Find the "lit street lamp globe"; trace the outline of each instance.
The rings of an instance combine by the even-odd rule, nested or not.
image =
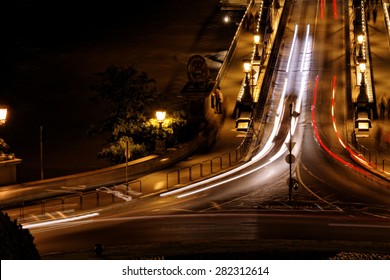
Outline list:
[[[4,125],[6,121],[7,115],[7,108],[3,106],[1,106],[0,109],[0,125]]]

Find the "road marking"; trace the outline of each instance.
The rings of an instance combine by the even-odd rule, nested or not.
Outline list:
[[[335,227],[355,227],[372,228],[389,228],[390,230],[390,225],[381,225],[363,224],[353,224],[335,223],[329,223],[328,226]]]
[[[325,203],[337,209],[342,212],[344,212],[341,208],[327,201],[312,191],[309,187],[305,185],[300,175],[299,169],[300,170],[299,166],[301,166],[301,165],[306,169],[303,165],[301,161],[300,161],[297,167],[297,175],[298,179],[301,184],[307,191],[320,200]]]

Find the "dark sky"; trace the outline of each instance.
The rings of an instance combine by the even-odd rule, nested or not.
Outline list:
[[[0,48],[1,67],[0,72],[0,102],[9,105],[9,115],[6,126],[0,129],[0,137],[4,138],[18,157],[22,158],[23,162],[18,169],[18,179],[23,180],[39,179],[39,126],[43,126],[46,132],[46,141],[44,145],[44,164],[46,177],[59,176],[106,166],[107,162],[96,160],[96,155],[104,143],[103,138],[92,138],[86,135],[89,125],[101,117],[101,108],[92,107],[88,99],[92,93],[89,88],[95,73],[103,71],[110,65],[128,66],[133,64],[139,71],[145,71],[156,80],[160,89],[173,91],[176,97],[186,81],[186,61],[190,55],[200,52],[225,50],[229,45],[229,35],[223,42],[215,36],[224,36],[224,31],[209,37],[208,28],[212,22],[209,17],[214,14],[218,0],[125,1],[58,0],[53,1],[27,0],[4,1],[0,4],[1,16],[0,33],[2,37]]]

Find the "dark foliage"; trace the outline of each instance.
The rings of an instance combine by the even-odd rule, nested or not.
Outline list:
[[[41,259],[34,243],[34,238],[28,229],[23,229],[21,225],[16,222],[16,220],[12,221],[11,220],[7,213],[0,212],[0,259],[20,260]]]

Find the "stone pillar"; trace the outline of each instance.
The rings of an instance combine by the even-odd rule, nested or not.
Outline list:
[[[17,181],[16,170],[16,166],[22,162],[22,160],[20,159],[13,159],[9,160],[6,160],[0,161],[0,185],[12,184],[16,182]]]
[[[196,123],[200,125],[208,123],[207,114],[210,107],[210,95],[214,87],[215,82],[211,81],[209,71],[207,64],[205,60],[201,55],[195,55],[190,58],[188,62],[187,69],[188,81],[182,90],[182,96],[186,99],[188,120],[191,123]]]

